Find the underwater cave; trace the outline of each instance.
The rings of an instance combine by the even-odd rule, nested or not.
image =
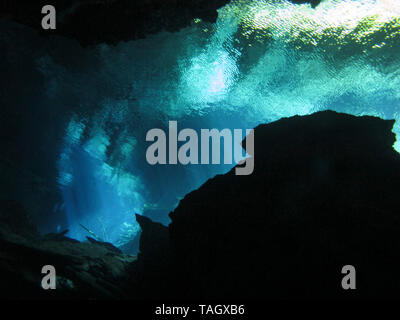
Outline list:
[[[234,208],[257,210],[253,203],[263,207],[279,198],[282,216],[278,220],[294,216],[306,205],[297,198],[312,184],[346,180],[342,174],[362,175],[349,169],[338,170],[337,149],[369,172],[391,178],[387,183],[378,179],[382,190],[397,186],[398,172],[389,172],[390,164],[397,168],[400,144],[400,131],[400,3],[396,0],[344,0],[300,1],[278,0],[185,1],[137,1],[54,1],[54,6],[57,10],[57,30],[41,30],[41,5],[7,1],[0,5],[0,62],[1,150],[0,157],[2,241],[13,251],[8,234],[13,232],[29,240],[18,242],[18,246],[28,246],[31,238],[40,239],[32,250],[51,247],[46,241],[65,241],[80,248],[82,258],[87,245],[111,244],[96,250],[117,250],[127,265],[139,256],[138,272],[145,272],[138,288],[151,287],[158,281],[145,266],[167,259],[159,252],[149,259],[144,252],[160,241],[172,241],[162,250],[184,256],[195,247],[200,257],[172,262],[186,267],[185,279],[192,279],[191,266],[200,274],[194,282],[201,288],[206,271],[193,265],[215,258],[201,234],[195,239],[181,230],[197,234],[196,224],[213,239],[216,226],[241,239],[249,238],[247,223],[236,225],[241,218]],[[189,128],[199,133],[203,129],[255,129],[255,171],[246,190],[256,190],[245,197],[236,194],[232,171],[236,164],[176,164],[152,165],[146,159],[146,151],[150,144],[145,135],[155,127],[168,132],[169,121],[177,121],[179,129]],[[300,234],[310,226],[295,218],[295,222],[287,222],[288,229],[277,235],[286,251],[296,253],[289,241],[299,234],[294,225],[302,225]],[[212,297],[229,296],[228,283],[222,281],[211,295],[204,288],[195,292],[194,297]],[[354,116],[354,128],[358,128],[357,120],[372,117],[388,121],[388,126],[366,119],[357,136],[347,123],[347,115]],[[298,175],[288,177],[284,153],[298,160]],[[239,240],[226,259],[208,270],[217,270],[235,255],[248,250]],[[85,282],[90,288],[90,281],[62,269],[64,284]],[[321,154],[306,161],[302,151],[314,152],[310,136],[316,138]],[[371,198],[374,191],[354,189],[354,199]],[[280,190],[280,179],[268,171],[278,172],[293,182]],[[129,288],[107,292],[106,297],[126,297]],[[343,151],[335,141],[345,136],[354,138],[354,146],[343,141]],[[268,124],[272,133],[261,144],[262,126]],[[238,285],[246,297],[253,297],[240,280]],[[274,127],[276,123],[291,130],[284,134]],[[207,225],[205,220],[215,208],[219,209]],[[381,163],[375,163],[368,151],[380,159],[388,155]],[[312,179],[302,172],[312,165]],[[55,245],[53,252],[70,255]],[[61,258],[52,257],[54,263],[65,264]],[[363,206],[357,202],[351,205],[352,210]],[[144,226],[150,226],[153,231],[145,234]],[[219,188],[225,189],[226,197],[219,195]],[[331,129],[330,124],[336,121],[341,125]],[[316,190],[315,207],[321,197]],[[393,204],[382,195],[385,205]],[[205,187],[208,196],[200,197]],[[320,134],[307,126],[319,128]],[[307,211],[317,209],[307,204]],[[219,204],[227,199],[226,208]],[[257,190],[266,191],[262,197]],[[336,119],[336,114],[346,114]]]

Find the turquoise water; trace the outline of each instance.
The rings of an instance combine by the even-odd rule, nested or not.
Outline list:
[[[142,40],[120,43],[116,46],[102,45],[84,49],[74,44],[68,48],[38,57],[35,62],[45,79],[46,96],[53,101],[71,99],[71,111],[59,155],[59,182],[63,192],[65,209],[69,218],[70,236],[82,240],[88,233],[78,225],[83,224],[105,240],[117,243],[124,232],[134,235],[139,229],[132,213],[145,214],[165,224],[169,222],[168,214],[185,194],[198,187],[215,174],[226,172],[231,166],[204,166],[200,165],[152,167],[145,162],[145,133],[152,128],[167,128],[169,120],[177,120],[179,128],[250,128],[285,117],[308,114],[321,110],[330,109],[355,115],[372,115],[387,119],[396,119],[395,133],[400,134],[400,79],[399,75],[400,23],[400,2],[393,0],[325,0],[314,10],[308,5],[294,5],[285,1],[234,1],[219,10],[219,18],[215,24],[206,23],[198,19],[193,20],[192,25],[176,33],[161,33]],[[72,64],[56,59],[66,53],[76,61]],[[400,140],[393,146],[400,151]],[[68,40],[58,39],[55,44]]]

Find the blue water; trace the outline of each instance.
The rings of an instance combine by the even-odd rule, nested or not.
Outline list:
[[[309,114],[320,110],[331,109],[356,115],[372,115],[387,119],[400,119],[400,79],[399,75],[398,40],[400,9],[397,1],[353,0],[336,1],[327,0],[314,10],[308,5],[295,6],[285,1],[234,1],[220,10],[217,22],[212,24],[194,20],[191,26],[176,33],[163,32],[140,40],[120,43],[114,47],[104,44],[85,49],[66,39],[54,40],[56,47],[51,54],[43,54],[35,59],[36,66],[43,76],[48,101],[58,101],[70,107],[69,121],[59,152],[59,180],[71,236],[82,241],[89,234],[80,224],[91,230],[104,240],[118,244],[122,233],[127,232],[132,236],[139,230],[133,213],[143,214],[165,224],[169,223],[168,213],[173,210],[181,198],[213,176],[231,169],[230,165],[171,165],[151,167],[145,161],[146,132],[153,128],[167,129],[169,120],[178,120],[178,128],[249,128],[284,117]],[[394,26],[384,39],[378,29],[384,24]],[[377,18],[360,32],[357,28],[372,16]],[[400,132],[398,120],[393,131]],[[353,12],[353,16],[345,15],[346,10]],[[330,32],[342,28],[342,33]],[[399,141],[394,147],[400,149]]]

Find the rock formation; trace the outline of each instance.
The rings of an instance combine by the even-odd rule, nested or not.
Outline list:
[[[258,126],[255,130],[255,170],[251,176],[235,176],[233,170],[226,174],[217,176],[186,196],[171,215],[172,222],[169,227],[169,234],[172,265],[170,288],[166,296],[172,293],[179,297],[224,298],[339,298],[391,296],[400,288],[400,279],[396,262],[400,256],[399,219],[397,206],[400,183],[400,157],[392,147],[395,138],[391,130],[394,122],[371,117],[358,117],[327,111],[307,116],[282,119],[274,123]],[[353,265],[357,271],[357,290],[350,292],[342,289],[341,280],[344,276],[341,271],[344,265]]]
[[[145,1],[115,0],[103,0],[99,1],[87,0],[76,0],[72,1],[60,0],[55,0],[50,3],[56,8],[57,16],[57,30],[42,30],[41,25],[41,8],[49,3],[45,1],[21,1],[5,0],[0,5],[0,18],[8,18],[36,29],[44,35],[59,35],[78,40],[84,46],[101,43],[116,44],[121,41],[135,40],[164,30],[174,32],[189,25],[193,19],[197,18],[210,22],[215,22],[218,9],[229,2],[229,0],[149,0]],[[309,2],[314,8],[322,0],[292,0],[291,2],[300,4]]]

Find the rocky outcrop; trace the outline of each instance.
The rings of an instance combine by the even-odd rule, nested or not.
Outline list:
[[[173,298],[175,294],[171,290],[172,281],[175,279],[174,270],[172,267],[172,259],[169,244],[169,239],[168,228],[161,224],[152,221],[147,217],[136,214],[136,218],[142,230],[140,241],[140,248],[137,261],[133,262],[128,272],[129,276],[129,285],[132,289],[129,298],[134,299],[158,299]]]
[[[41,1],[3,1],[0,7],[0,17],[10,18],[17,22],[30,26],[38,30],[44,35],[57,34],[78,40],[84,46],[105,42],[111,44],[115,44],[121,41],[135,40],[164,30],[173,32],[189,25],[194,18],[199,18],[213,23],[217,17],[217,9],[229,2],[229,0],[148,0],[144,1],[116,0],[103,0],[99,1],[85,0],[68,1],[64,0],[55,0],[50,3],[56,8],[57,16],[57,30],[45,31],[41,29],[41,7],[49,3]]]
[[[114,299],[127,297],[130,289],[124,285],[127,278],[127,271],[136,257],[123,254],[120,250],[108,243],[103,243],[89,238],[88,242],[79,242],[65,236],[67,230],[58,234],[49,234],[45,236],[40,236],[32,225],[28,215],[17,203],[2,208],[0,215],[0,282],[2,286],[0,297],[10,299]],[[56,290],[44,290],[41,286],[42,278],[46,275],[41,273],[42,267],[51,264],[56,270]]]
[[[98,1],[88,0],[54,0],[50,3],[56,8],[57,16],[57,30],[43,30],[41,26],[41,8],[49,3],[45,1],[32,1],[26,0],[20,1],[6,0],[0,3],[0,18],[7,18],[36,29],[45,36],[54,35],[59,35],[78,40],[82,46],[86,46],[101,43],[116,44],[121,41],[135,40],[164,30],[174,32],[188,26],[195,17],[208,22],[215,22],[218,15],[217,10],[231,0],[142,0],[138,1],[122,0],[102,0]],[[314,7],[319,4],[322,0],[290,0],[298,4],[309,3]]]
[[[400,158],[392,146],[395,140],[392,130],[393,122],[371,117],[358,117],[327,111],[307,116],[282,119],[274,123],[258,126],[255,130],[255,171],[250,176],[235,176],[234,170],[207,181],[202,187],[186,196],[171,215],[172,222],[169,227],[169,248],[174,272],[169,274],[170,288],[168,293],[183,298],[244,298],[251,299],[274,298],[356,298],[394,296],[400,288],[400,276],[397,271],[400,254],[400,219],[397,208],[400,185]],[[342,267],[346,265],[353,265],[357,272],[357,290],[342,290]]]

